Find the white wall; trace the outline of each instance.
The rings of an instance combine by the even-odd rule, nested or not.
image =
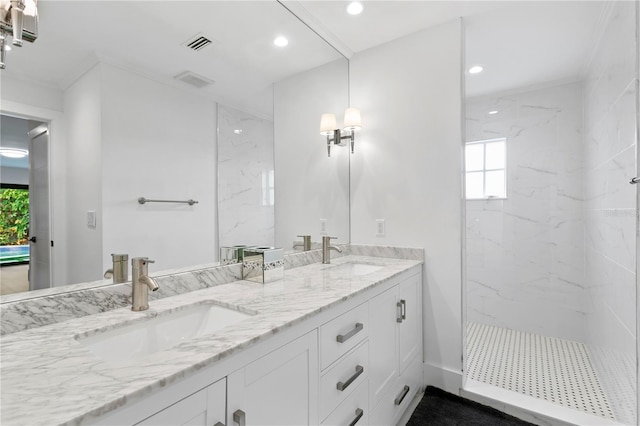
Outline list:
[[[24,168],[10,167],[0,166],[0,175],[2,178],[2,184],[14,184],[29,185],[29,170]]]
[[[103,247],[99,258],[104,261],[104,269],[111,264],[110,253],[127,253],[131,257],[146,256],[156,261],[150,271],[156,271],[217,261],[216,213],[217,209],[217,159],[216,148],[217,106],[215,102],[102,63],[101,110],[102,146],[102,195]],[[136,201],[139,197],[170,200],[198,200],[196,205],[156,203],[140,204]]]
[[[583,184],[582,91],[578,82],[519,92],[471,99],[466,100],[466,141],[474,141],[506,137],[507,159],[507,199],[471,200],[466,202],[467,320],[581,342],[584,342],[584,287]],[[500,111],[494,115],[487,114],[492,110]]]
[[[352,241],[356,243],[420,247],[425,247],[426,263],[424,269],[424,348],[428,383],[456,392],[461,385],[462,332],[461,327],[461,124],[461,25],[458,20],[390,42],[355,55],[350,63],[351,105],[361,107],[364,127],[356,143],[356,152],[351,158],[351,223]],[[386,219],[386,237],[376,237],[376,219]]]
[[[66,159],[68,165],[66,169],[67,195],[66,203],[68,270],[67,281],[61,285],[102,279],[103,222],[102,217],[102,195],[101,98],[102,94],[101,71],[100,66],[95,66],[64,92],[64,108],[67,132]],[[86,216],[87,211],[98,211],[97,228],[87,227]]]
[[[637,302],[637,261],[636,242],[638,186],[629,185],[629,178],[637,176],[638,82],[637,65],[638,61],[637,22],[637,2],[611,2],[608,9],[609,15],[587,73],[584,99],[585,105],[585,203],[586,283],[588,292],[587,317],[587,340],[591,350],[590,354],[603,381],[603,386],[609,395],[616,395],[609,398],[618,420],[635,423],[636,382]]]
[[[346,147],[332,146],[331,157],[327,156],[326,137],[321,135],[319,130],[321,113],[332,112],[336,114],[339,127],[342,123],[344,111],[348,104],[348,65],[346,60],[341,59],[274,84],[274,110],[276,203],[275,210],[276,245],[290,251],[297,235],[310,234],[314,242],[321,241],[320,218],[328,219],[325,235],[339,237],[334,243],[349,243],[349,152]],[[355,149],[358,156],[359,139],[358,135]]]
[[[273,181],[274,173],[274,143],[273,122],[236,109],[218,105],[218,212],[219,242],[220,246],[246,245],[275,246]]]

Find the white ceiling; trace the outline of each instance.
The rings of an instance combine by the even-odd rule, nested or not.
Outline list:
[[[598,1],[525,1],[521,0],[501,1],[365,1],[363,14],[351,16],[345,12],[348,1],[284,1],[286,5],[317,26],[317,30],[333,43],[347,56],[430,27],[453,21],[463,16],[465,32],[465,59],[468,65],[481,64],[486,71],[478,75],[466,77],[466,95],[470,97],[563,80],[579,79],[596,41],[596,27],[604,2]]]
[[[601,1],[364,1],[364,13],[353,17],[346,13],[347,1],[301,1],[283,0],[283,4],[308,24],[303,23],[276,1],[105,1],[87,0],[73,1],[39,0],[39,39],[7,53],[7,68],[0,75],[30,81],[64,89],[100,59],[230,105],[267,117],[272,114],[271,84],[292,75],[343,57],[322,39],[326,39],[347,56],[432,26],[464,17],[467,64],[482,64],[486,70],[478,75],[467,75],[466,83],[467,97],[556,81],[579,78],[595,43],[595,30],[602,7]],[[173,76],[188,70],[214,80],[215,84],[203,89],[196,89],[174,80]],[[199,33],[213,39],[214,43],[198,52],[190,51],[183,43]],[[271,41],[278,35],[286,35],[291,42],[286,48],[276,48]]]

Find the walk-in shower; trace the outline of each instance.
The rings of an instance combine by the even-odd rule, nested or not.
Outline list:
[[[489,13],[465,19],[465,68],[481,64],[483,72],[465,75],[465,283],[465,390],[508,402],[530,397],[532,402],[521,406],[551,408],[547,415],[585,425],[593,415],[592,424],[637,424],[637,251],[637,186],[629,181],[638,175],[638,19],[638,2],[507,2]]]

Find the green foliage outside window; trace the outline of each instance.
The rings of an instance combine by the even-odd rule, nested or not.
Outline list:
[[[0,189],[0,245],[20,245],[27,244],[28,240],[29,220],[29,194],[28,190],[22,189]]]

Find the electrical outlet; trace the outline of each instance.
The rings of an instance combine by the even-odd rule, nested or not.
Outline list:
[[[385,219],[376,219],[377,229],[376,237],[384,237],[385,235]]]
[[[321,218],[320,221],[320,234],[322,235],[326,235],[327,233],[327,219],[323,218]]]

